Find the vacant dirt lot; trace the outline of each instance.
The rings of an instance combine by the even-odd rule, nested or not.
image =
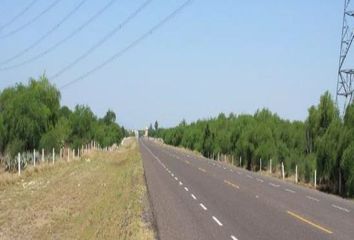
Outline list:
[[[0,184],[0,239],[145,239],[154,239],[154,234],[149,225],[143,221],[144,209],[146,198],[146,187],[144,181],[142,164],[136,141],[132,138],[125,142],[125,146],[114,152],[94,152],[78,160],[67,163],[59,163],[52,167],[43,167],[37,171],[29,170],[30,174],[25,174],[20,178],[14,177],[15,181],[10,181],[7,175],[5,184]]]

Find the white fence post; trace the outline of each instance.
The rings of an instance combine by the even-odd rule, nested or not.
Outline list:
[[[21,173],[21,156],[19,152],[18,154],[18,174],[20,177]]]
[[[269,173],[272,174],[272,159],[270,159],[270,162]]]
[[[72,152],[73,159],[75,159],[75,149],[73,147]]]
[[[298,183],[298,167],[296,164],[295,175],[295,183]]]
[[[260,157],[260,173],[262,170],[262,159]]]
[[[241,155],[239,160],[240,162],[240,168],[242,165],[242,156]]]
[[[70,157],[70,155],[69,157],[70,153],[70,149],[68,147],[67,150],[67,160],[69,163]]]
[[[315,170],[314,175],[314,187],[316,190],[317,186],[317,170]]]
[[[77,151],[77,157],[80,158],[80,150],[78,146]]]
[[[36,165],[36,151],[34,148],[33,153],[33,162],[35,168]]]
[[[284,180],[285,179],[284,166],[283,161],[282,163],[282,179]]]
[[[53,165],[55,161],[55,149],[53,147],[52,153],[52,155]]]
[[[42,147],[42,154],[41,159],[42,157],[42,162],[44,162],[44,149]]]

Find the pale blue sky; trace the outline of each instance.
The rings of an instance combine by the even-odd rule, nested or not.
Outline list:
[[[317,103],[320,95],[328,89],[333,95],[335,90],[343,7],[343,1],[323,0],[290,0],[286,1],[264,0],[243,1],[227,0],[195,0],[183,12],[140,44],[106,67],[85,79],[62,90],[62,103],[71,107],[77,104],[87,104],[101,117],[109,107],[116,112],[119,122],[130,128],[141,128],[156,120],[163,126],[171,126],[177,124],[184,118],[188,121],[214,116],[220,112],[253,113],[259,108],[266,107],[283,117],[293,120],[305,120],[309,106]],[[144,0],[117,0],[113,6],[75,37],[44,57],[27,65],[12,70],[0,71],[0,89],[21,81],[26,82],[29,77],[37,77],[45,71],[49,77],[54,74],[93,45],[139,6]],[[53,81],[58,87],[84,73],[124,47],[151,27],[184,1],[181,0],[156,0],[106,43],[78,64]],[[0,62],[10,58],[29,46],[60,21],[62,17],[74,8],[81,0],[62,0],[52,9],[31,25],[16,34],[0,40]],[[76,13],[46,39],[28,52],[11,63],[21,62],[47,48],[77,27],[110,0],[87,0]],[[0,26],[8,21],[33,0],[2,0],[0,7]],[[1,36],[27,22],[55,0],[38,0],[28,12],[2,31]]]

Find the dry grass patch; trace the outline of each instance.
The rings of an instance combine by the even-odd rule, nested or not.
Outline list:
[[[78,161],[59,164],[51,168],[33,171],[26,176],[20,178],[12,184],[0,184],[0,239],[138,239],[154,239],[153,231],[149,227],[142,219],[144,208],[143,200],[146,194],[146,188],[144,180],[142,164],[136,141],[130,140],[127,145],[114,152],[96,152]]]

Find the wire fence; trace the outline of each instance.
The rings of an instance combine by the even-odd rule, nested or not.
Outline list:
[[[61,161],[61,162],[65,161],[68,162],[79,159],[94,150],[105,151],[111,151],[111,149],[107,147],[103,148],[98,144],[96,144],[96,141],[93,141],[88,144],[80,146],[82,148],[77,148],[63,147],[59,149],[54,148],[50,151],[44,149],[38,150],[34,149],[33,151],[29,151],[18,153],[15,159],[8,158],[6,161],[11,161],[11,163],[7,163],[8,169],[6,170],[13,171],[17,171],[19,176],[20,176],[23,171],[27,168],[31,166],[35,168],[36,167],[43,164],[54,164]]]
[[[265,160],[260,158],[257,166],[251,170],[253,171],[273,176],[279,177],[283,180],[288,180],[292,181],[297,184],[300,182],[307,183],[311,184],[314,188],[317,188],[317,171],[315,168],[312,172],[309,180],[305,180],[304,174],[300,174],[297,164],[291,169],[285,170],[284,162],[276,162],[271,159]],[[217,156],[213,156],[210,158],[216,161],[221,162],[243,168],[247,165],[241,157],[237,157],[230,155],[218,154]]]

